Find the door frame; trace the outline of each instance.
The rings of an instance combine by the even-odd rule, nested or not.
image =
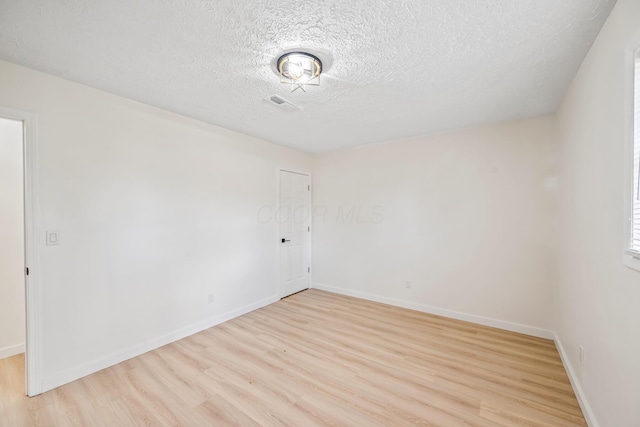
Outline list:
[[[277,168],[277,205],[274,214],[274,220],[277,226],[278,246],[278,283],[277,287],[278,293],[277,297],[280,299],[284,298],[283,293],[281,268],[282,262],[282,246],[280,241],[281,237],[281,224],[277,217],[277,213],[280,212],[281,190],[281,172],[287,172],[307,176],[308,178],[309,188],[307,202],[307,206],[309,210],[309,216],[307,223],[310,228],[309,235],[308,248],[307,246],[309,267],[311,267],[312,261],[312,250],[313,226],[312,190],[311,185],[312,179],[312,175],[310,171],[302,170],[294,168],[282,167]],[[311,270],[308,274],[308,289],[312,288],[312,277],[313,271]]]
[[[40,281],[40,267],[38,252],[38,202],[39,198],[37,189],[38,181],[38,158],[37,142],[38,122],[37,114],[0,106],[0,117],[13,120],[21,121],[23,125],[23,139],[22,143],[23,163],[24,228],[24,253],[25,266],[29,271],[28,276],[25,269],[25,331],[26,335],[25,342],[26,346],[25,355],[25,391],[28,396],[34,396],[42,393],[42,317]]]

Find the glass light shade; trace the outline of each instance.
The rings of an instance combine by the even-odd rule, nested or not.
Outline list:
[[[322,62],[316,56],[303,52],[293,52],[282,55],[277,62],[277,66],[280,76],[281,83],[290,84],[292,92],[298,89],[305,91],[305,86],[310,85],[319,86],[320,82],[319,77],[322,71]]]

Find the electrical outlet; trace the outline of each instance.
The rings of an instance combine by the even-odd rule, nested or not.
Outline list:
[[[208,303],[210,304],[214,302],[215,300],[215,293],[209,293],[208,296]]]
[[[584,349],[582,345],[580,345],[579,348],[579,360],[581,364],[584,364],[585,356]]]
[[[405,281],[405,288],[407,289],[411,289],[412,287],[412,282],[410,281]]]

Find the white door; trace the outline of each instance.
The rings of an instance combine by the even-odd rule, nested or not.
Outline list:
[[[281,298],[309,288],[310,261],[310,198],[309,175],[294,173],[286,171],[280,171],[280,205],[278,213],[278,217],[280,224],[280,262]]]

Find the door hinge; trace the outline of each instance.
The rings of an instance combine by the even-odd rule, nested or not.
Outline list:
[[[310,272],[310,267],[308,267],[308,272]]]
[[[27,267],[25,267],[25,275],[29,276],[27,275],[29,275],[29,268]]]
[[[308,191],[310,191],[310,185],[308,185]]]
[[[310,226],[308,226],[308,232],[310,232]]]

